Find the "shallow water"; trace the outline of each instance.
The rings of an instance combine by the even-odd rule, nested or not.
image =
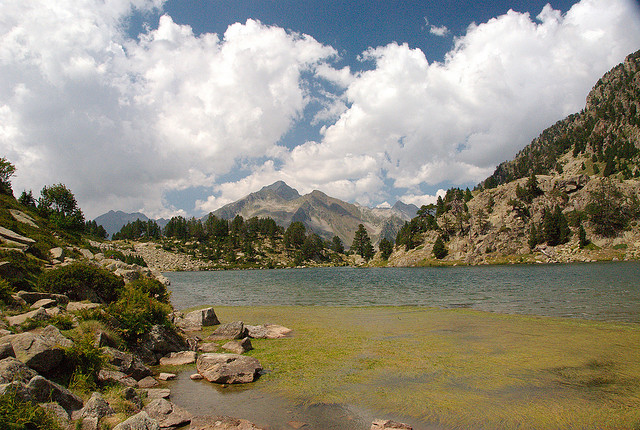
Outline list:
[[[424,268],[352,268],[348,267],[295,269],[198,272],[170,272],[165,275],[171,280],[172,304],[178,309],[207,305],[218,306],[292,305],[297,306],[402,306],[406,305],[451,308],[463,307],[492,312],[580,318],[640,323],[640,262],[617,262],[556,265],[525,265]]]

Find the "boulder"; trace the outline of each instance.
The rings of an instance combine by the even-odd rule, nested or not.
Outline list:
[[[94,255],[90,250],[82,248],[78,250],[84,258],[90,260],[94,258]]]
[[[226,343],[222,346],[222,348],[236,354],[243,354],[243,353],[253,349],[250,339],[247,337],[241,340],[233,340]]]
[[[115,413],[109,404],[103,397],[99,392],[94,392],[84,406],[80,411],[79,416],[83,418],[101,418],[105,416],[113,415]]]
[[[221,325],[207,338],[213,340],[225,340],[240,339],[246,336],[246,330],[242,321],[233,322]]]
[[[135,389],[131,387],[128,387],[123,390],[121,394],[124,399],[132,403],[138,410],[142,408],[143,403],[140,397]]]
[[[389,420],[374,420],[371,426],[370,430],[412,430],[412,427],[406,424],[393,421]]]
[[[191,414],[166,399],[160,398],[155,400],[154,400],[146,406],[143,410],[146,411],[149,417],[156,420],[161,429],[167,429],[177,427],[188,424],[191,420]]]
[[[3,342],[0,339],[0,360],[1,360],[8,357],[15,357],[15,354],[12,346],[10,342],[9,341]]]
[[[35,221],[32,217],[21,211],[16,209],[11,209],[9,210],[14,219],[19,222],[30,225],[30,226],[35,228],[39,228],[39,227],[35,222]]]
[[[197,358],[197,353],[193,351],[182,351],[178,352],[173,352],[164,357],[160,358],[160,365],[169,365],[176,366],[190,364],[195,363]]]
[[[198,351],[206,353],[215,352],[219,352],[221,349],[219,345],[215,343],[204,343],[199,345],[198,350]]]
[[[113,382],[129,387],[137,387],[137,383],[136,380],[119,371],[110,370],[106,369],[101,369],[98,373],[98,381],[103,382]]]
[[[150,399],[155,399],[162,398],[166,399],[170,398],[171,393],[170,389],[162,388],[152,388],[146,390],[147,398]]]
[[[33,304],[41,300],[46,299],[55,300],[59,304],[64,305],[69,303],[69,297],[63,294],[48,293],[42,292],[24,291],[22,290],[15,294],[26,302],[26,303]]]
[[[39,375],[36,375],[31,379],[27,385],[27,387],[33,399],[37,402],[48,402],[53,401],[61,405],[67,411],[74,411],[82,408],[83,404],[82,399],[64,387],[45,378]]]
[[[76,311],[93,309],[101,306],[97,303],[92,303],[80,302],[74,301],[76,302],[69,302],[66,308],[67,311],[71,312]]]
[[[141,411],[141,412],[131,417],[119,424],[114,427],[113,430],[160,430],[160,426],[158,424],[154,419],[150,418],[146,411]]]
[[[23,245],[27,247],[35,243],[36,241],[30,238],[23,236],[8,229],[0,226],[0,238],[4,241],[10,244]]]
[[[110,364],[117,368],[117,370],[124,373],[138,381],[148,376],[152,375],[152,371],[142,363],[142,362],[136,355],[118,350],[111,347],[103,347],[102,349],[106,356]]]
[[[195,373],[190,375],[190,379],[196,381],[196,380],[200,380],[204,379],[204,377],[198,373]]]
[[[153,325],[150,331],[142,340],[141,346],[154,353],[157,358],[164,356],[171,352],[177,352],[185,350],[187,347],[182,337],[175,332],[162,325]]]
[[[120,276],[124,279],[125,283],[126,283],[139,279],[141,276],[140,272],[136,270],[132,269],[127,269],[119,268],[114,271],[114,275]]]
[[[158,379],[162,381],[166,381],[175,379],[177,376],[176,374],[172,373],[165,372],[161,372],[158,376]]]
[[[257,377],[262,368],[258,360],[252,357],[243,356],[235,354],[227,354],[207,353],[199,356],[196,365],[197,371],[206,379],[210,382],[224,384],[247,383],[253,382]]]
[[[61,362],[64,356],[64,352],[61,346],[55,341],[32,332],[26,332],[11,337],[11,343],[17,359],[33,369],[39,372],[45,373],[57,367]]]
[[[151,388],[155,387],[159,385],[159,383],[156,379],[151,376],[147,376],[139,381],[138,382],[137,384],[139,388]]]
[[[65,337],[59,330],[59,329],[52,325],[48,325],[40,332],[40,336],[44,338],[48,342],[52,344],[61,348],[68,348],[73,346],[73,341]]]
[[[60,427],[65,428],[68,426],[70,418],[69,413],[61,406],[57,403],[53,402],[49,402],[47,403],[40,403],[39,406],[49,412],[56,420]]]
[[[6,319],[10,326],[15,326],[23,324],[27,319],[31,319],[39,321],[47,320],[51,318],[48,314],[44,308],[39,308],[37,309],[23,314],[12,316],[7,316]]]
[[[38,374],[38,373],[17,359],[12,357],[8,357],[0,360],[0,384],[6,384],[14,381],[18,381],[26,383]]]
[[[61,262],[63,262],[66,254],[65,249],[60,247],[55,247],[57,248],[51,248],[49,252],[52,259],[57,260]]]
[[[268,339],[275,339],[287,337],[292,331],[292,330],[283,326],[275,324],[265,324],[254,326],[250,325],[246,325],[247,332],[247,336],[251,338]]]
[[[176,318],[176,325],[185,330],[200,330],[204,326],[210,326],[220,324],[213,307],[206,308],[187,313],[183,318]]]
[[[57,306],[57,301],[52,299],[45,298],[37,301],[33,304],[32,304],[30,308],[32,309],[45,308],[51,308],[55,306]]]
[[[191,418],[190,430],[262,430],[247,420],[234,418],[226,416],[199,416]]]

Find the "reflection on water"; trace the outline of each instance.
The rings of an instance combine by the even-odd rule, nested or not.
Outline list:
[[[344,306],[411,305],[447,308],[470,308],[492,312],[526,314],[633,322],[640,323],[640,262],[618,262],[556,265],[526,265],[425,268],[374,268],[358,269],[350,267],[295,269],[203,272],[170,272],[165,275],[171,280],[172,302],[177,309],[206,305],[221,306],[259,305]]]
[[[272,430],[289,430],[297,428],[308,430],[368,430],[373,420],[382,417],[390,419],[387,413],[376,416],[369,411],[363,409],[333,404],[300,405],[250,385],[231,385],[224,387],[204,381],[191,381],[189,376],[194,370],[180,372],[176,380],[169,382],[168,386],[171,390],[171,401],[186,409],[194,415],[225,415],[247,419],[261,428]],[[414,426],[414,430],[437,430],[441,427],[426,427]]]

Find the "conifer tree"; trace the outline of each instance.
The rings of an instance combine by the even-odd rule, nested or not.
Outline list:
[[[444,243],[442,236],[439,236],[436,240],[433,247],[433,254],[436,259],[441,259],[447,256],[448,255],[448,251],[445,246]]]

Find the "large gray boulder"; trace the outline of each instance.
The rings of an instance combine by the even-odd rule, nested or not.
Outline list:
[[[73,342],[66,338],[54,326],[49,326],[43,330],[42,334],[36,334],[32,332],[27,332],[12,336],[10,341],[12,345],[16,358],[28,366],[37,371],[43,373],[49,372],[60,364],[64,356],[64,352],[62,348],[69,347]]]
[[[102,350],[107,357],[109,363],[118,369],[117,370],[126,374],[138,381],[148,376],[152,375],[152,371],[142,363],[142,362],[138,357],[133,354],[121,351],[111,347],[103,347]]]
[[[240,340],[232,340],[222,345],[222,348],[233,353],[238,354],[243,354],[243,353],[253,349],[250,339],[247,337]]]
[[[27,388],[35,401],[41,403],[53,401],[61,405],[66,411],[73,411],[81,409],[83,405],[82,399],[64,387],[45,378],[39,375],[32,378],[27,385]]]
[[[38,309],[25,313],[13,316],[7,316],[6,319],[10,326],[15,326],[23,324],[28,319],[32,319],[38,321],[45,321],[51,318],[44,308],[38,308]]]
[[[148,413],[149,417],[156,420],[161,429],[169,429],[188,424],[191,420],[191,414],[187,411],[179,407],[173,403],[163,398],[159,398],[148,404],[143,410]]]
[[[24,291],[22,290],[15,294],[29,304],[33,304],[41,300],[46,299],[54,300],[59,304],[64,305],[68,304],[69,300],[68,296],[61,294],[59,294],[42,292]]]
[[[240,339],[246,337],[246,330],[242,321],[233,322],[221,325],[207,338],[210,340],[225,340]]]
[[[26,383],[38,373],[14,357],[8,357],[0,360],[0,384],[5,384],[17,381]]]
[[[85,418],[97,418],[99,419],[103,417],[112,415],[115,413],[109,404],[99,392],[93,392],[90,398],[86,403],[79,413],[80,417]]]
[[[187,313],[183,318],[176,318],[176,325],[185,330],[200,330],[204,326],[210,326],[220,324],[213,307],[206,308]]]
[[[123,385],[127,387],[137,387],[137,383],[136,380],[122,372],[118,371],[105,369],[101,369],[98,373],[98,381],[103,382],[114,382]]]
[[[196,365],[197,371],[206,379],[210,382],[222,384],[248,383],[252,382],[257,378],[262,367],[258,360],[254,358],[235,354],[229,354],[207,353],[199,356]]]
[[[189,430],[262,430],[247,420],[225,416],[198,416],[192,418]]]
[[[179,352],[187,349],[187,346],[183,338],[174,331],[162,325],[153,325],[150,331],[142,340],[140,347],[140,354],[143,360],[147,363],[153,365],[157,364],[159,358],[164,356],[171,352]]]
[[[157,421],[149,417],[146,411],[141,411],[141,412],[131,417],[119,424],[114,427],[113,430],[160,430],[160,426],[158,425]]]

